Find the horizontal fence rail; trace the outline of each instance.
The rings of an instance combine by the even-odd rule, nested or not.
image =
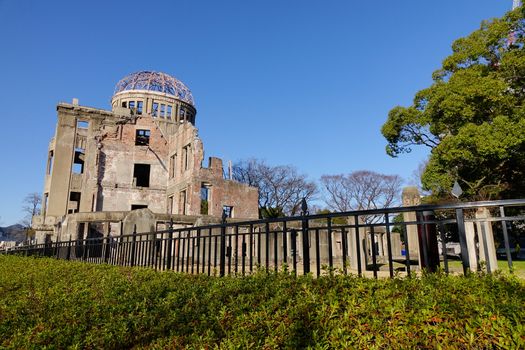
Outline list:
[[[424,269],[432,271],[442,268],[446,273],[485,270],[490,273],[498,269],[497,258],[504,258],[512,272],[514,258],[520,257],[519,242],[525,231],[525,199],[491,201],[390,208],[237,222],[232,222],[196,227],[174,228],[172,223],[167,230],[151,232],[135,232],[131,234],[117,235],[22,246],[3,251],[7,254],[55,257],[59,259],[75,260],[124,266],[138,266],[196,274],[219,275],[246,275],[260,268],[270,271],[285,269],[295,274],[313,274],[317,276],[333,271],[376,277],[380,276],[411,275],[414,271]]]

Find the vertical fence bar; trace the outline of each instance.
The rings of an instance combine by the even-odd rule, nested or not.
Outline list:
[[[239,226],[236,224],[234,227],[234,237],[235,241],[234,260],[234,265],[235,263],[234,270],[236,276],[238,273],[238,255],[239,251],[238,247],[239,243]]]
[[[181,272],[184,272],[185,260],[186,241],[186,238],[181,236],[183,235],[183,231],[181,231],[180,234],[182,242],[182,247],[181,262]]]
[[[231,233],[229,233],[227,239],[228,237],[228,243],[227,250],[226,254],[228,259],[228,275],[231,275],[231,271],[232,255],[232,237]]]
[[[71,256],[71,249],[72,241],[71,236],[70,234],[68,244],[67,255],[66,259],[69,260],[70,260]]]
[[[270,235],[270,231],[269,222],[266,222],[265,227],[265,264],[267,273],[269,271],[270,249],[269,249],[270,244],[269,239]]]
[[[331,270],[333,267],[333,257],[332,238],[332,222],[331,217],[328,217],[327,220],[327,232],[328,238],[327,236],[328,248],[328,254],[329,266]]]
[[[214,268],[216,271],[217,265],[218,249],[218,239],[221,237],[215,236],[214,237]]]
[[[261,233],[261,229],[259,225],[257,232],[257,263],[259,267],[260,269],[261,267]]]
[[[149,235],[146,235],[145,240],[143,235],[140,240],[141,254],[141,266],[147,266],[149,265],[149,261],[151,258],[148,253],[149,251],[149,247],[150,243]]]
[[[107,237],[106,235],[106,246],[104,254],[104,261],[107,265],[109,263],[110,259],[111,249],[112,239],[109,235],[109,232]]]
[[[357,260],[358,270],[358,275],[362,277],[362,268],[361,253],[361,249],[365,249],[363,248],[365,247],[361,248],[360,231],[359,218],[357,215],[354,215],[355,234],[356,246],[356,251],[357,257],[356,255]],[[366,239],[366,231],[365,233],[365,241]]]
[[[389,265],[389,272],[391,279],[394,275],[393,266],[392,245],[391,240],[391,235],[389,219],[389,214],[385,213],[385,221],[387,240],[388,261]]]
[[[179,229],[177,232],[177,236],[175,241],[176,247],[176,259],[177,257],[176,264],[176,271],[179,272],[180,272],[180,260],[181,242],[181,237],[182,231]]]
[[[291,232],[291,239],[292,259],[292,264],[294,275],[297,275],[297,231],[294,229],[292,229]]]
[[[59,259],[60,247],[60,243],[59,245],[58,239],[55,243],[54,241],[55,247],[55,254],[54,254],[56,259]]]
[[[309,233],[309,229],[308,220],[303,217],[302,222],[302,234],[303,256],[303,274],[308,274],[310,271],[310,260]]]
[[[111,250],[109,263],[112,265],[116,265],[117,263],[118,256],[119,240],[120,239],[118,236],[114,238],[112,238],[112,250]]]
[[[173,220],[171,217],[170,221],[168,233],[167,252],[167,269],[170,270],[172,269],[172,262],[173,242]]]
[[[198,227],[196,235],[196,239],[197,253],[192,255],[196,256],[196,269],[197,273],[199,273],[200,253],[200,247],[201,241],[200,243],[201,233],[201,229],[199,228]],[[192,272],[193,274],[193,270],[192,268]]]
[[[427,237],[427,228],[425,223],[424,225],[425,218],[422,212],[418,211],[417,213],[416,211],[416,217],[418,222],[418,230],[421,230],[421,241],[419,244],[420,252],[423,256],[423,263],[425,267],[425,268],[429,269],[430,265],[429,259],[429,255]]]
[[[347,268],[348,245],[347,242],[347,234],[345,228],[346,227],[341,227],[341,236],[342,252],[343,272],[346,275],[348,273]]]
[[[283,245],[283,263],[286,264],[287,264],[288,247],[287,240],[287,222],[285,221],[283,221],[283,229],[282,233]]]
[[[405,259],[407,275],[409,278],[411,275],[411,269],[410,252],[410,248],[408,238],[408,233],[407,226],[405,222],[403,222],[402,231],[404,239],[405,245]]]
[[[371,245],[371,249],[373,266],[373,274],[375,279],[377,279],[378,276],[377,271],[378,270],[376,253],[377,247],[376,249],[375,237],[374,226],[370,226]]]
[[[86,260],[87,251],[86,246],[87,241],[83,240],[81,241],[82,243],[82,256],[81,260],[84,261]]]
[[[278,270],[278,236],[277,227],[273,233],[274,233],[274,271],[277,272]]]
[[[208,242],[209,246],[208,253],[208,276],[212,275],[211,274],[211,260],[212,242],[212,230],[210,227],[208,230]],[[216,251],[214,251],[214,256],[216,253]]]
[[[137,229],[135,224],[134,227],[132,239],[131,256],[131,266],[133,267],[135,264],[135,260],[136,242],[136,237],[137,233],[136,231]]]
[[[192,256],[193,256],[193,249],[190,250],[190,247],[193,248],[192,243],[191,233],[191,229],[188,229],[187,238],[187,252],[186,261],[187,259],[186,266],[186,271],[187,273],[190,272],[190,266],[189,266],[191,261],[190,256],[190,251]]]
[[[245,263],[247,251],[246,242],[246,234],[245,230],[246,228],[243,229],[242,238],[242,274],[244,277],[245,273]]]
[[[191,253],[191,274],[194,274],[195,256],[197,257],[197,261],[198,261],[199,253],[200,253],[198,249],[199,249],[198,245],[195,243],[197,239],[196,238],[195,236],[192,236],[191,241],[192,243],[191,248],[192,246]],[[195,248],[197,245],[197,253],[195,253]],[[199,230],[197,230],[197,238],[199,234]]]
[[[202,235],[202,261],[201,265],[202,265],[201,273],[204,274],[206,269],[206,247],[207,237],[204,235]]]
[[[250,247],[249,252],[250,250],[249,263],[249,268],[250,272],[253,272],[253,251],[254,246],[253,237],[254,239],[253,232],[253,224],[250,224],[249,229],[249,241]]]
[[[315,230],[315,242],[316,248],[315,246],[316,256],[316,273],[319,278],[321,271],[321,264],[320,245],[320,241],[319,230],[317,227]]]
[[[225,265],[226,245],[226,233],[225,218],[223,218],[223,222],[221,226],[221,233],[220,240],[221,238],[220,251],[220,275],[222,278],[225,274]]]

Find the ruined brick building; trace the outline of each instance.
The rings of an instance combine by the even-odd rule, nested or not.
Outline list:
[[[34,217],[32,224],[38,243],[47,240],[63,240],[128,233],[135,224],[141,232],[162,228],[171,220],[180,225],[193,225],[198,220],[216,221],[225,211],[228,216],[241,219],[258,218],[257,189],[224,178],[221,159],[210,157],[208,167],[203,167],[204,151],[195,126],[196,110],[192,93],[182,82],[164,73],[143,71],[129,75],[117,83],[111,102],[111,111],[78,105],[76,98],[72,103],[59,103],[57,107],[58,117],[55,134],[49,145],[41,214]]]

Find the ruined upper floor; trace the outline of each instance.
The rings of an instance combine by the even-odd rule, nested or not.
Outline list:
[[[159,72],[143,71],[128,75],[117,83],[114,94],[111,100],[112,111],[118,113],[123,109],[130,109],[134,115],[148,115],[156,119],[163,120],[169,123],[189,122],[195,126],[196,109],[193,96],[189,88],[181,81],[167,74]]]

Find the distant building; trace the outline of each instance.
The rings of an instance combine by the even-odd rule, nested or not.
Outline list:
[[[75,239],[129,233],[136,224],[138,232],[161,229],[171,220],[180,225],[192,225],[198,220],[218,221],[224,210],[228,216],[241,219],[253,219],[258,217],[258,189],[224,178],[221,158],[209,158],[209,167],[203,167],[204,151],[195,126],[196,110],[192,93],[181,81],[164,73],[143,71],[129,75],[117,83],[111,102],[111,111],[81,106],[75,98],[72,103],[59,103],[57,107],[58,117],[55,134],[49,145],[41,214],[33,217],[32,225],[38,242]]]

